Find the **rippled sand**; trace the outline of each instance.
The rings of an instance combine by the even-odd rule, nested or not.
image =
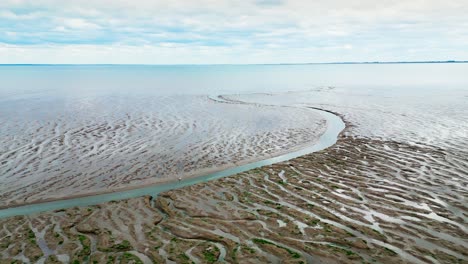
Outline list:
[[[361,104],[346,97],[341,92],[331,92],[328,88],[310,92],[288,99],[288,95],[226,96],[231,99],[278,104],[301,105],[301,107],[316,107],[315,100],[322,101],[320,106],[340,114],[347,123],[347,128],[342,134],[336,145],[328,149],[288,161],[217,180],[167,192],[155,198],[144,197],[83,208],[77,208],[0,220],[0,238],[4,259],[81,261],[89,260],[101,263],[121,261],[125,263],[137,260],[142,262],[211,263],[222,261],[237,263],[277,263],[284,261],[291,263],[466,263],[468,259],[468,191],[468,158],[465,116],[468,102],[452,94],[447,96],[447,101],[438,105],[419,96],[411,98],[393,98],[374,94],[374,99],[370,100],[362,94],[353,96],[362,100]],[[402,100],[410,100],[403,103],[405,109],[395,104]],[[454,133],[442,133],[448,127]],[[377,113],[371,113],[369,107],[374,107]],[[424,122],[424,118],[437,122]]]
[[[145,263],[170,261],[183,262],[187,260],[209,264],[207,255],[212,254],[215,259],[244,263],[261,262],[275,262],[288,259],[294,262],[307,261],[313,263],[371,262],[386,263],[431,263],[462,263],[467,260],[466,215],[465,191],[451,187],[460,194],[455,196],[440,191],[438,181],[457,176],[457,172],[447,175],[455,164],[443,164],[447,152],[433,147],[416,147],[389,141],[377,141],[344,137],[337,145],[327,150],[279,164],[265,167],[234,176],[165,193],[153,202],[150,197],[133,199],[84,208],[77,208],[26,217],[16,217],[0,221],[3,228],[1,233],[4,258],[54,259],[51,255],[63,260],[84,260],[87,256],[99,262],[137,257]],[[418,168],[422,163],[433,168],[422,174]],[[421,153],[425,158],[414,158],[414,153]],[[415,177],[423,177],[428,179],[416,181]]]
[[[198,175],[248,161],[257,160],[295,149],[306,144],[311,145],[325,129],[325,120],[305,109],[269,107],[262,106],[220,103],[205,96],[187,96],[111,97],[102,96],[94,98],[72,98],[63,112],[62,101],[31,102],[29,108],[22,109],[19,117],[13,113],[15,109],[6,108],[5,117],[1,130],[0,174],[2,178],[0,189],[1,207],[123,189]]]

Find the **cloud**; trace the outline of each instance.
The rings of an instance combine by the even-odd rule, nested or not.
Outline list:
[[[0,19],[15,20],[31,20],[40,18],[42,15],[41,13],[37,12],[28,13],[24,14],[18,14],[9,10],[2,10],[4,11],[0,11]]]
[[[109,60],[133,63],[151,61],[139,54],[142,49],[157,58],[151,62],[166,63],[200,62],[202,57],[206,63],[277,62],[299,62],[349,60],[359,61],[385,59],[389,60],[458,59],[468,59],[466,50],[468,31],[468,6],[465,0],[431,0],[397,1],[383,0],[378,2],[367,0],[358,1],[330,0],[326,1],[266,0],[237,1],[231,0],[196,0],[192,1],[172,0],[151,1],[147,0],[109,0],[93,1],[79,0],[69,1],[47,0],[2,0],[0,4],[0,41],[3,51],[8,50],[8,57],[0,56],[0,63],[40,61],[40,53],[44,62],[54,61],[67,63],[82,62],[86,57],[89,61],[105,63]],[[81,53],[82,57],[67,55],[68,50],[77,55]],[[184,54],[183,59],[179,59],[179,54]],[[24,54],[32,55],[29,60]]]
[[[87,30],[95,30],[100,28],[102,27],[94,23],[88,21],[84,19],[78,18],[67,18],[65,19],[60,19],[62,20],[58,23],[65,25],[64,26],[72,29]]]

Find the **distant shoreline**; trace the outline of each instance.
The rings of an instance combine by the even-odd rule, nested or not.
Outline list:
[[[279,65],[326,65],[333,64],[337,65],[356,64],[457,64],[468,63],[468,60],[447,60],[445,61],[366,61],[360,62],[356,61],[344,62],[319,62],[297,63],[264,63],[242,64],[222,64],[224,63],[216,64],[104,64],[106,63],[100,64],[45,64],[25,63],[19,64],[4,64],[0,63],[0,67],[5,66],[221,66],[244,66],[267,65],[272,65],[270,66]]]
[[[381,61],[367,62],[339,62],[321,63],[309,63],[312,64],[441,64],[460,63],[468,63],[468,61],[462,61],[449,60],[445,61],[385,61],[379,62]]]

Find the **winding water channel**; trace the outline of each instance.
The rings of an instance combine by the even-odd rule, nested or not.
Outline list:
[[[20,206],[0,210],[0,218],[32,214],[41,212],[68,208],[78,206],[89,206],[111,201],[120,200],[148,195],[154,196],[166,191],[213,180],[232,175],[260,167],[289,160],[304,155],[319,151],[329,147],[336,143],[338,136],[345,127],[345,124],[341,118],[334,114],[323,110],[311,108],[307,109],[318,114],[323,117],[326,121],[327,126],[325,131],[313,145],[285,154],[254,162],[226,169],[205,175],[172,182],[128,190],[68,199]],[[217,100],[222,101],[221,97],[216,97]]]

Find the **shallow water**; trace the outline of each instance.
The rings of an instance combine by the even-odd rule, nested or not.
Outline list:
[[[280,154],[315,142],[326,129],[325,119],[302,106],[308,105],[339,111],[350,122],[357,125],[356,134],[388,139],[462,148],[467,137],[468,91],[467,64],[395,64],[391,65],[271,65],[223,66],[0,66],[0,107],[0,206],[4,206],[131,187],[200,174],[223,167]],[[228,98],[273,106],[219,103],[209,98],[219,94],[226,94]],[[298,107],[277,107],[285,104]]]

